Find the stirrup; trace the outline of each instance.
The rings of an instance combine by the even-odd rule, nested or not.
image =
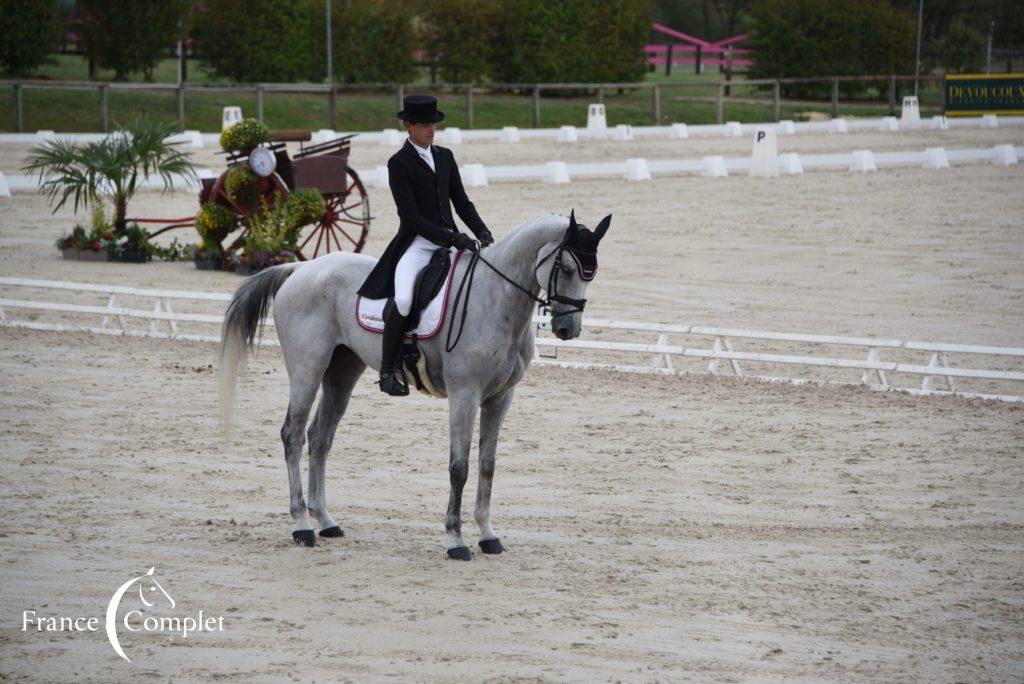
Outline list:
[[[380,379],[377,384],[383,392],[391,396],[406,396],[410,393],[408,383],[403,381],[395,371],[381,373]]]

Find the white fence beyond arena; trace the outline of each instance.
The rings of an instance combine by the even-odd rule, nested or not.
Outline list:
[[[837,369],[860,374],[859,384],[875,389],[1024,402],[1018,383],[1024,382],[1024,348],[982,346],[825,335],[741,330],[698,326],[583,319],[589,337],[624,335],[649,339],[643,342],[594,340],[562,341],[542,334],[549,317],[537,315],[536,362],[568,368],[599,368],[630,372],[671,374],[691,372],[679,366],[684,360],[706,363],[707,372],[802,384],[812,382],[837,382],[828,378],[805,378],[752,374],[744,367],[752,363],[774,368]],[[178,313],[171,302],[213,307],[219,311],[232,297],[223,293],[146,289],[119,286],[0,277],[0,289],[57,291],[70,296],[106,297],[106,305],[0,297],[0,325],[20,328],[220,342],[220,335],[184,332],[185,324],[197,327],[219,326],[223,319],[220,313]],[[950,364],[951,357],[998,359],[1002,369],[957,367]],[[957,384],[965,381],[998,383],[1000,387],[1013,386],[1013,393],[966,391]],[[606,359],[556,360],[549,355],[560,351],[581,356],[630,356],[629,363],[615,363]],[[711,346],[693,347],[670,343],[670,337],[704,340]],[[137,298],[150,303],[146,309],[125,307],[120,300]],[[859,355],[837,356],[831,350],[840,347],[860,349]],[[773,345],[809,347],[809,352],[764,349]],[[12,318],[10,311],[32,312],[29,320]],[[41,317],[75,318],[75,322],[39,321]],[[81,318],[101,318],[99,325],[82,325]],[[911,378],[912,385],[897,385],[896,377]],[[909,361],[882,359],[883,355],[909,357]],[[266,338],[263,344],[278,345],[275,339]],[[142,322],[141,326],[128,325],[130,320]],[[741,342],[749,349],[734,348]]]

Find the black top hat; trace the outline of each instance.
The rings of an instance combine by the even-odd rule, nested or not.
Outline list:
[[[411,95],[404,98],[403,103],[403,110],[397,113],[397,118],[414,123],[438,123],[444,119],[444,113],[437,110],[437,98],[427,95]]]

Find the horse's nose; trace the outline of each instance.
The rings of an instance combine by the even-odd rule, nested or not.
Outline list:
[[[570,333],[568,327],[563,326],[558,328],[557,333],[557,337],[562,340],[568,340],[570,337]]]

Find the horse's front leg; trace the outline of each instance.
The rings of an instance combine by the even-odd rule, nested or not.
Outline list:
[[[474,392],[462,392],[449,395],[450,421],[450,496],[445,525],[449,540],[447,553],[449,558],[460,560],[472,560],[472,554],[464,542],[461,533],[461,507],[463,490],[468,478],[468,460],[473,434],[474,425],[479,405],[479,395]]]
[[[490,520],[490,506],[492,485],[496,459],[496,450],[499,432],[512,400],[514,388],[510,387],[502,392],[486,400],[481,406],[478,487],[474,517],[480,530],[479,545],[484,554],[501,554],[504,549],[498,537],[493,531]]]

